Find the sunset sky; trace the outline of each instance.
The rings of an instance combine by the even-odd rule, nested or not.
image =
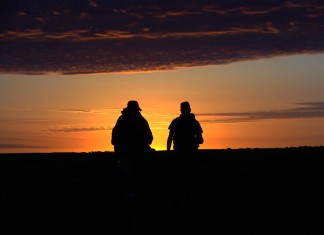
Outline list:
[[[203,128],[204,143],[199,149],[248,148],[310,146],[324,145],[324,4],[320,1],[233,1],[139,1],[107,1],[99,0],[83,1],[65,0],[51,1],[33,0],[27,1],[9,0],[0,3],[0,152],[71,152],[114,151],[111,142],[111,131],[122,110],[129,100],[138,100],[143,116],[148,120],[154,136],[152,147],[158,150],[165,150],[169,124],[180,112],[180,102],[189,101],[193,112]]]

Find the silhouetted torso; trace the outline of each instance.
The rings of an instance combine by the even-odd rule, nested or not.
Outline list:
[[[196,137],[197,132],[199,132],[199,127],[195,118],[194,114],[190,113],[186,114],[182,114],[171,123],[170,128],[171,129],[173,129],[174,133],[173,138],[174,146],[175,150],[189,151],[196,150],[198,149],[199,145],[198,141]]]
[[[143,117],[139,111],[126,108],[122,110],[122,115],[118,119],[114,128],[112,132],[112,143],[114,147],[115,152],[120,153],[133,153],[146,151],[150,150],[150,145],[153,140],[153,136],[148,123],[146,119]]]
[[[169,134],[167,142],[167,150],[170,151],[172,142],[173,142],[173,149],[176,151],[181,151],[190,152],[198,150],[200,144],[204,143],[203,142],[202,132],[203,132],[199,122],[196,120],[195,116],[191,111],[190,105],[187,101],[181,103],[181,115],[173,120],[169,126]]]

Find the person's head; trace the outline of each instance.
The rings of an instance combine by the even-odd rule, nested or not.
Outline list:
[[[180,106],[180,110],[182,114],[189,114],[191,111],[190,105],[188,101],[183,101],[185,102],[182,102]]]
[[[138,102],[134,100],[129,100],[131,101],[128,101],[127,105],[127,109],[133,111],[142,111],[142,110],[139,106]]]

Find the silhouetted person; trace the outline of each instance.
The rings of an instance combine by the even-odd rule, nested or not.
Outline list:
[[[147,120],[141,115],[140,111],[143,110],[139,106],[138,101],[132,100],[128,102],[126,109],[125,107],[121,112],[122,114],[118,119],[112,131],[112,138],[111,142],[114,146],[115,153],[128,154],[126,155],[133,154],[140,152],[144,152],[151,149],[150,146],[153,140],[153,136]]]
[[[119,159],[120,167],[124,190],[124,196],[126,196],[126,208],[132,208],[137,205],[139,194],[142,195],[142,189],[143,181],[147,175],[144,175],[148,167],[148,159],[152,150],[150,146],[153,140],[153,136],[147,120],[140,113],[141,109],[137,101],[133,100],[130,100],[125,108],[121,111],[121,115],[118,119],[112,131],[112,137],[111,142],[114,146],[114,150]],[[129,215],[132,216],[129,212],[130,209],[126,209],[125,216]],[[136,220],[136,217],[132,218]]]
[[[141,115],[140,111],[143,110],[139,106],[138,101],[132,100],[128,102],[126,109],[125,107],[121,112],[122,114],[118,119],[112,131],[112,137],[111,142],[114,146],[114,150],[117,154],[121,163],[122,163],[123,167],[128,167],[131,169],[123,169],[125,170],[129,170],[129,173],[135,173],[135,167],[148,157],[148,153],[152,150],[150,146],[153,140],[153,136],[147,120]]]
[[[167,141],[167,149],[169,152],[173,141],[173,149],[176,151],[186,152],[190,152],[198,150],[199,146],[204,141],[202,135],[203,131],[200,124],[196,119],[194,114],[191,111],[190,103],[186,101],[181,103],[180,107],[181,115],[173,120],[169,126],[169,135]]]
[[[202,135],[203,131],[200,124],[196,119],[194,114],[191,112],[190,103],[186,101],[181,103],[180,107],[181,115],[173,120],[169,126],[169,135],[167,141],[167,151],[170,152],[172,143],[173,141],[173,146],[174,152],[171,157],[175,163],[173,171],[175,186],[180,194],[180,200],[187,201],[189,200],[196,188],[197,175],[196,174],[198,169],[197,165],[198,165],[197,157],[199,145],[203,143],[203,137]]]

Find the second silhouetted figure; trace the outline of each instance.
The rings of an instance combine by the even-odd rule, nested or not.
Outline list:
[[[194,151],[198,149],[200,144],[202,144],[204,140],[203,141],[202,132],[203,132],[199,122],[196,120],[195,115],[191,112],[190,103],[186,101],[182,102],[180,107],[181,115],[172,121],[169,127],[169,135],[167,141],[167,149],[169,152],[173,140],[173,149],[176,151]]]

